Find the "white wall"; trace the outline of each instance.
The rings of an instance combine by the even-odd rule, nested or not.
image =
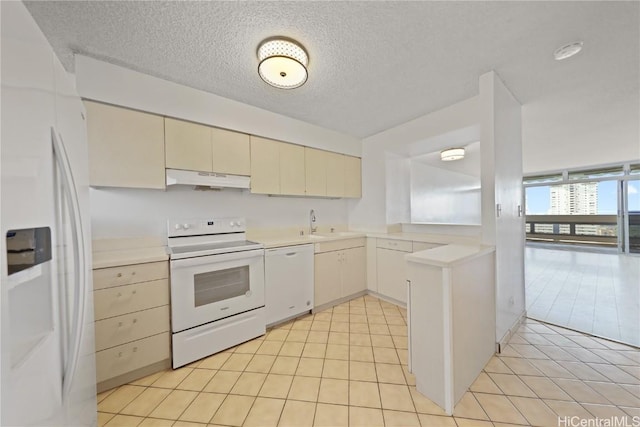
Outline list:
[[[481,157],[482,209],[482,243],[496,246],[496,338],[499,343],[525,311],[524,268],[524,216],[519,216],[518,206],[522,204],[522,177],[521,106],[494,71],[480,76],[480,99],[482,119]],[[497,204],[502,208],[497,216]]]
[[[523,168],[525,174],[549,171],[553,171],[619,163],[640,161],[640,103],[639,96],[636,92],[636,100],[635,105],[628,105],[623,115],[617,123],[602,118],[597,132],[580,141],[579,145],[567,141],[575,142],[575,137],[571,134],[551,133],[559,127],[552,127],[551,130],[539,125],[540,121],[545,121],[549,118],[548,106],[549,100],[539,100],[522,106]],[[581,105],[566,105],[567,110],[581,109]],[[635,117],[635,121],[629,120],[628,116]],[[563,120],[563,116],[558,116],[557,121]],[[635,52],[636,58],[639,53]]]
[[[75,67],[78,92],[84,98],[95,100],[140,110],[192,121],[251,134],[356,156],[361,155],[361,141],[357,138],[327,129],[216,95],[134,71],[77,54]]]
[[[174,186],[165,191],[137,189],[91,189],[91,200],[92,235],[94,239],[123,237],[152,236],[166,237],[167,218],[185,218],[241,216],[247,218],[247,227],[252,228],[280,228],[299,227],[308,230],[310,209],[315,209],[318,227],[347,225],[347,201],[343,199],[333,199],[278,197],[251,194],[246,191],[233,190],[213,191],[195,191],[187,186]]]
[[[387,205],[387,192],[392,196],[388,200],[394,200],[393,193],[407,191],[397,186],[387,188],[386,163],[387,153],[403,154],[407,156],[431,152],[452,145],[464,145],[479,140],[479,111],[478,98],[474,97],[364,139],[362,147],[362,176],[363,188],[361,200],[350,201],[349,228],[386,231],[388,209],[397,209]],[[396,185],[401,185],[402,180],[397,180]],[[396,217],[394,212],[391,217]]]
[[[411,223],[472,224],[481,224],[481,201],[480,178],[478,177],[428,165],[418,161],[411,160]]]
[[[410,173],[411,175],[410,165],[411,161],[407,157],[387,152],[385,158],[386,188],[395,190],[386,192],[386,223],[390,225],[410,222],[411,218],[410,205]]]

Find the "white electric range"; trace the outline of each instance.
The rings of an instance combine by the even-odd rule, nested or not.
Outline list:
[[[264,250],[262,244],[246,240],[246,221],[242,218],[203,218],[205,219],[168,220],[168,244],[170,256],[173,367],[176,368],[264,334],[266,322],[264,307],[265,299],[264,276]]]

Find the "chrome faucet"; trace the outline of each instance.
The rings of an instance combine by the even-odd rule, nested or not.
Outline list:
[[[316,232],[317,230],[317,226],[315,225],[316,221],[315,211],[312,209],[311,208],[310,215],[310,234],[312,234]]]

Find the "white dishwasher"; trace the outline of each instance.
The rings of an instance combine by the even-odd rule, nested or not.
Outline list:
[[[267,325],[271,325],[306,312],[313,308],[314,285],[314,244],[306,244],[265,250],[265,304]]]

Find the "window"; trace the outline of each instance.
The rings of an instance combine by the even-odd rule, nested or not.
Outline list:
[[[616,177],[625,175],[622,166],[617,167],[591,170],[583,171],[569,172],[568,176],[569,180],[588,179],[599,178]]]

